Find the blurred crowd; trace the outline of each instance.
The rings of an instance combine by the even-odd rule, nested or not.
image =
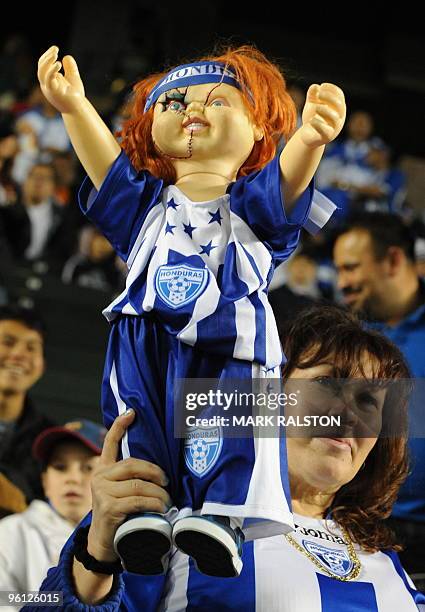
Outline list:
[[[88,225],[78,206],[78,190],[83,178],[82,169],[74,154],[60,114],[45,100],[36,82],[35,63],[31,58],[24,39],[12,37],[6,42],[0,64],[0,252],[2,267],[8,262],[8,269],[15,264],[56,275],[65,283],[116,294],[120,293],[125,282],[126,268],[105,238],[93,227]],[[425,211],[414,210],[408,200],[405,176],[391,150],[390,135],[375,134],[373,115],[366,110],[352,110],[348,117],[345,130],[340,138],[327,147],[316,177],[316,187],[338,206],[330,227],[315,240],[304,236],[296,255],[275,274],[272,289],[285,284],[295,293],[315,298],[322,297],[337,300],[341,298],[331,257],[333,231],[353,216],[365,212],[378,212],[399,215],[410,228],[414,236],[417,267],[421,276],[425,267]],[[105,120],[116,133],[125,117],[127,93],[122,79],[120,91],[111,92],[110,98],[103,102]],[[295,83],[288,87],[297,107],[299,124],[306,93]],[[7,292],[4,285],[0,296]]]
[[[88,226],[78,208],[77,195],[82,178],[82,170],[73,152],[61,115],[45,100],[36,81],[36,62],[31,59],[26,41],[19,37],[12,37],[6,42],[0,61],[0,278],[3,269],[10,271],[12,265],[23,266],[60,277],[66,283],[111,293],[119,293],[125,281],[126,267],[116,256],[111,245],[92,226]],[[120,115],[114,112],[115,99],[111,97],[110,115],[106,118],[114,127],[119,127]],[[8,292],[4,286],[2,295]]]

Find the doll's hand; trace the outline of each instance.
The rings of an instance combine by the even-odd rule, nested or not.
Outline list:
[[[38,77],[42,91],[47,100],[61,113],[70,113],[78,109],[82,100],[85,96],[84,87],[79,74],[77,65],[74,59],[70,56],[65,56],[61,63],[58,59],[58,47],[52,45],[40,58],[38,64]],[[63,65],[64,71],[64,75],[60,71]]]
[[[328,83],[324,83],[320,85],[315,84],[311,85],[307,93],[305,106],[303,110],[302,119],[303,124],[300,130],[300,136],[305,145],[312,147],[316,147],[327,144],[336,138],[341,131],[344,124],[346,113],[346,108],[344,94],[340,88],[335,85]]]

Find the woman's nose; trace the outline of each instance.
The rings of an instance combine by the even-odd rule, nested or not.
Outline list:
[[[333,416],[341,415],[341,427],[353,429],[359,422],[359,412],[356,400],[355,395],[348,385],[341,384],[330,403],[330,408],[329,413]]]
[[[355,401],[344,401],[343,413],[344,421],[345,425],[353,429],[358,425],[359,421],[359,412],[357,407]]]

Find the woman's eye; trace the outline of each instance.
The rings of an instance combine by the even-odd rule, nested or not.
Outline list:
[[[314,379],[316,383],[317,381],[322,387],[326,388],[334,393],[339,393],[340,391],[340,386],[339,382],[335,378],[327,376],[322,376]]]
[[[324,386],[332,386],[333,382],[333,379],[330,377],[324,376],[319,377],[315,378],[315,381]]]
[[[217,107],[224,106],[224,101],[222,100],[218,100],[218,99],[211,102],[210,106],[213,106]]]
[[[184,103],[177,100],[173,100],[168,103],[166,108],[175,112],[184,111],[186,107]]]
[[[372,406],[375,408],[379,407],[378,406],[378,402],[376,398],[372,395],[368,393],[360,393],[358,397],[358,401],[362,404],[370,406]]]

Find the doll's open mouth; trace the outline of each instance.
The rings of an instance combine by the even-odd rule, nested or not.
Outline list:
[[[207,121],[199,117],[190,117],[182,123],[182,127],[191,131],[198,131],[207,127],[210,125]]]

